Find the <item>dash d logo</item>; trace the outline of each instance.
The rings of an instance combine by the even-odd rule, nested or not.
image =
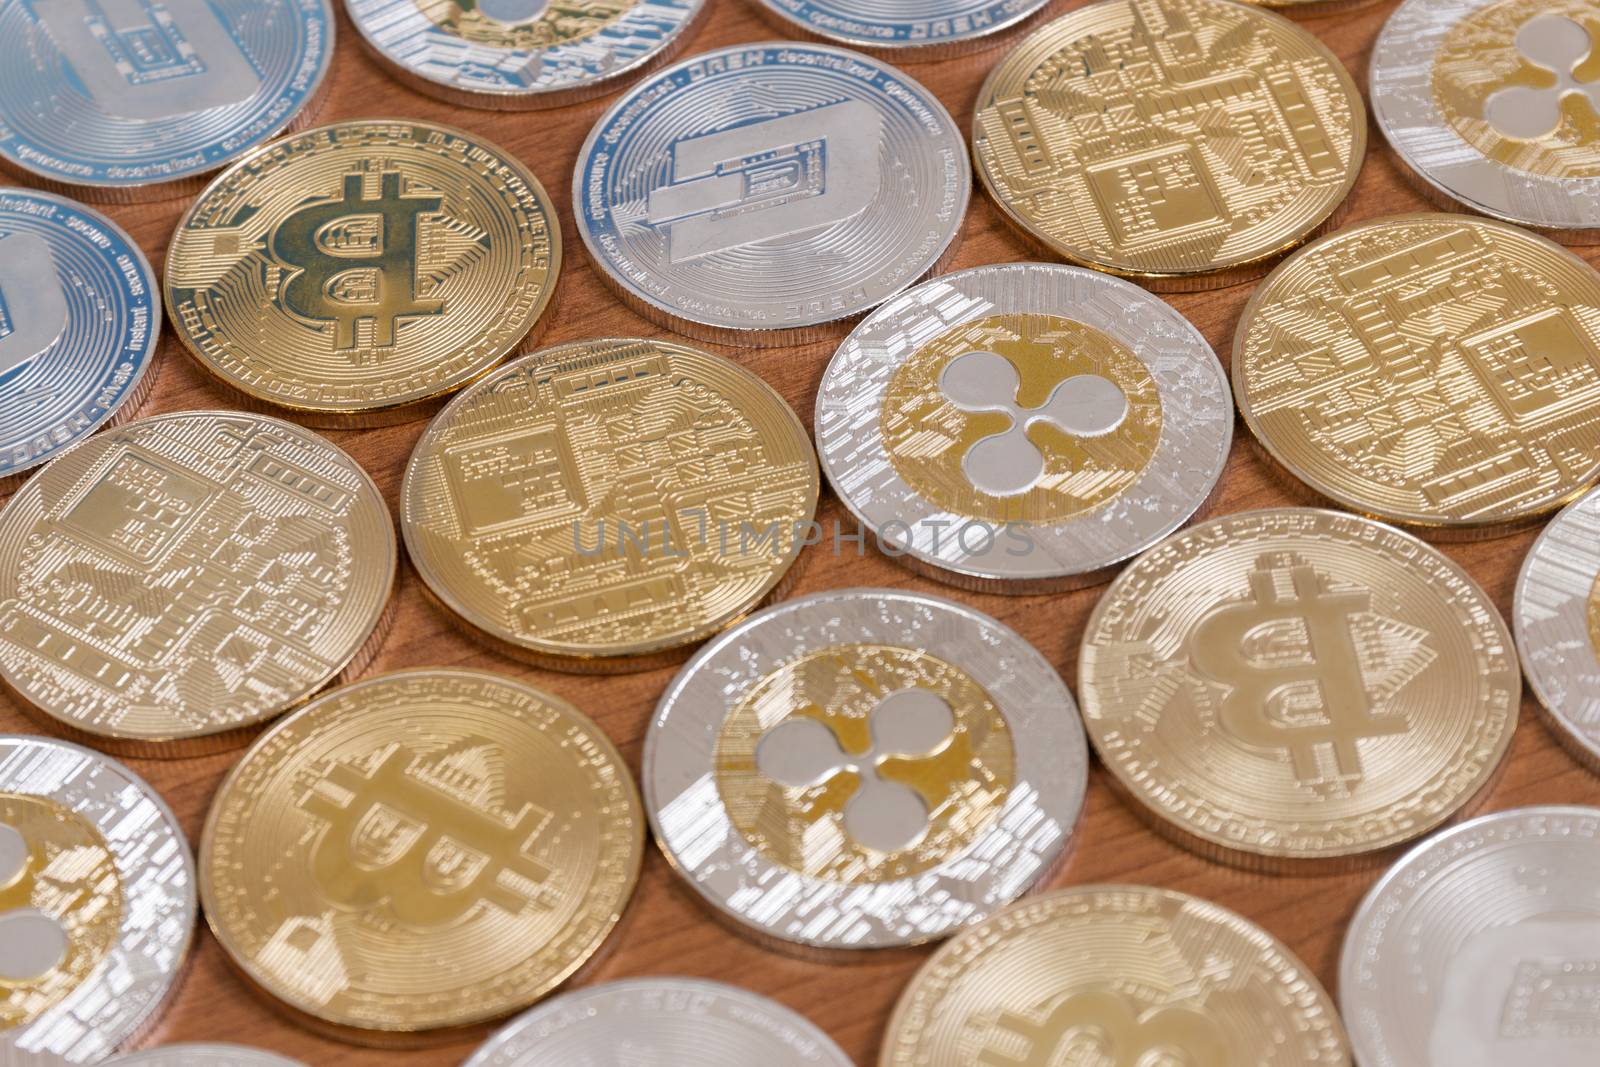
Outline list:
[[[0,238],[0,378],[45,353],[65,332],[68,319],[68,308],[48,244],[38,236],[27,233],[11,233]]]

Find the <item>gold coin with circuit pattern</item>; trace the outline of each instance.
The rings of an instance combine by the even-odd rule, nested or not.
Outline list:
[[[604,943],[634,890],[643,848],[642,807],[625,763],[601,730],[571,705],[512,679],[472,670],[425,669],[383,675],[328,693],[277,725],[253,746],[219,789],[201,842],[201,898],[211,929],[242,973],[313,1028],[359,1042],[402,1043],[422,1032],[465,1026],[503,1016],[537,1001],[579,970]]]
[[[224,748],[331,683],[363,672],[386,633],[398,554],[393,524],[380,492],[355,460],[313,431],[267,416],[203,410],[160,415],[106,431],[54,461],[17,492],[0,514],[0,679],[30,710],[98,747],[144,756],[170,756]]]
[[[1167,288],[1204,288],[1258,275],[1269,261],[1305,241],[1334,217],[1354,184],[1366,149],[1366,116],[1359,92],[1343,65],[1317,38],[1277,15],[1226,0],[1104,0],[1070,12],[1032,33],[996,66],[978,95],[972,146],[979,173],[998,205],[1015,224],[1069,261]]]
[[[554,292],[561,260],[558,226],[552,202],[532,172],[502,150],[465,131],[410,121],[365,121],[315,128],[256,150],[219,176],[192,206],[175,232],[165,270],[166,300],[178,337],[201,366],[253,402],[282,408],[311,425],[374,425],[419,415],[508,356],[538,323]]]
[[[428,589],[449,614],[509,653],[567,670],[623,669],[653,665],[735,622],[778,588],[800,550],[817,502],[820,472],[806,431],[783,399],[757,376],[720,357],[665,340],[603,339],[554,346],[515,361],[461,394],[434,420],[415,448],[401,490],[401,526],[411,557]]]
[[[1168,890],[1128,885],[1091,885],[1053,892],[1014,905],[952,939],[925,964],[903,994],[887,1028],[878,1067],[1064,1067],[1077,1064],[1120,1067],[1350,1067],[1348,1040],[1331,999],[1310,970],[1283,944],[1245,918],[1207,901]]]
[[[1353,510],[1438,535],[1486,535],[1535,520],[1563,506],[1600,477],[1600,272],[1558,245],[1508,224],[1463,216],[1422,214],[1380,219],[1343,230],[1296,253],[1259,286],[1243,314],[1233,348],[1233,379],[1239,412],[1272,459],[1321,496]]]
[[[1522,683],[1511,636],[1490,599],[1457,564],[1411,535],[1358,516],[1317,509],[1288,508],[1230,514],[1180,532],[1136,560],[1111,585],[1088,621],[1080,653],[1080,698],[1089,735],[1116,782],[1164,832],[1211,857],[1254,868],[1347,868],[1419,836],[1472,809],[1495,779],[1516,725]]]

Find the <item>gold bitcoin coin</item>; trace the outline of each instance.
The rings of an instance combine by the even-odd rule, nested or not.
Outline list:
[[[515,361],[461,394],[434,421],[415,447],[401,491],[401,523],[408,550],[426,586],[451,616],[511,654],[561,669],[635,669],[681,656],[686,647],[732,624],[776,590],[798,554],[818,500],[819,470],[806,432],[786,402],[757,376],[724,359],[678,344],[659,340],[605,339],[556,346]]]
[[[1089,735],[1116,781],[1164,831],[1212,857],[1253,867],[1344,866],[1422,835],[1470,809],[1492,782],[1516,727],[1521,681],[1510,635],[1490,600],[1455,563],[1410,535],[1360,517],[1314,509],[1279,509],[1228,515],[1174,536],[1127,567],[1099,602],[1087,626],[1080,657],[1080,694]]]
[[[476,671],[428,669],[387,674],[330,692],[276,726],[253,746],[218,791],[201,842],[201,897],[210,926],[233,961],[252,982],[287,1005],[306,1025],[362,1043],[405,1043],[428,1031],[465,1026],[504,1016],[543,997],[580,969],[603,944],[633,892],[642,855],[643,821],[638,795],[622,758],[597,726],[565,702],[508,678]]]
[[[929,960],[904,992],[891,1019],[879,1058],[879,1067],[1068,1067],[1350,1067],[1348,1040],[1329,996],[1304,964],[1269,933],[1216,904],[1165,889],[1098,884],[1054,892],[1016,904],[954,938]]]
[[[1381,0],[1240,0],[1246,3],[1277,11],[1285,15],[1296,18],[1311,17],[1339,14],[1373,6]]]
[[[216,178],[177,227],[166,263],[165,296],[177,335],[199,364],[251,401],[284,408],[311,425],[371,425],[402,420],[424,412],[510,354],[538,323],[554,292],[561,259],[558,225],[552,203],[533,173],[502,150],[466,132],[428,124],[396,121],[343,123],[307,131],[256,150]]]
[[[979,174],[1010,221],[1069,261],[1167,288],[1205,288],[1259,275],[1270,260],[1297,246],[1331,221],[1355,182],[1365,151],[1367,117],[1359,93],[1344,66],[1315,37],[1276,15],[1225,0],[1105,0],[1066,14],[1033,33],[998,64],[979,93],[972,146]]]
[[[1561,507],[1600,477],[1600,273],[1561,247],[1508,224],[1463,216],[1420,214],[1382,219],[1347,228],[1300,251],[1263,282],[1244,311],[1233,347],[1233,380],[1240,413],[1270,458],[1320,495],[1344,507],[1440,536],[1487,536],[1537,519]]]
[[[377,486],[351,457],[312,431],[271,417],[219,411],[175,413],[138,421],[100,434],[51,463],[18,491],[0,514],[0,681],[49,723],[106,750],[157,757],[213,751],[243,742],[249,732],[336,680],[363,672],[386,634],[398,552],[392,521]]]

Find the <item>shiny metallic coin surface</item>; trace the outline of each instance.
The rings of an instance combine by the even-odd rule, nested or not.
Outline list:
[[[723,358],[667,340],[600,339],[550,347],[513,362],[459,395],[430,425],[413,452],[401,490],[401,525],[410,555],[428,590],[450,615],[510,654],[571,670],[634,669],[682,659],[686,647],[722,630],[779,589],[802,545],[818,499],[819,473],[809,437],[786,401],[756,375]]]
[[[568,704],[518,681],[482,672],[434,668],[383,675],[329,692],[273,728],[252,747],[219,789],[201,843],[201,894],[210,927],[241,972],[314,1028],[354,1041],[403,1041],[407,1035],[493,1020],[534,1003],[579,970],[603,944],[633,892],[643,849],[643,822],[633,781],[619,754],[596,725]]]
[[[1547,526],[1529,550],[1516,584],[1512,622],[1524,671],[1554,733],[1576,757],[1600,774],[1600,491],[1593,491],[1571,504]]]
[[[93,432],[132,414],[146,397],[155,377],[151,372],[162,316],[154,275],[142,252],[129,236],[107,218],[65,198],[22,188],[0,188],[0,493],[14,487],[30,471],[82,441]],[[0,23],[19,9],[19,5],[0,11]]]
[[[902,61],[933,60],[978,50],[993,45],[1008,32],[1043,10],[1049,0],[757,0],[763,12],[772,16],[778,24],[805,35]]]
[[[1460,215],[1418,214],[1380,219],[1346,228],[1295,254],[1257,288],[1241,317],[1233,350],[1233,380],[1238,406],[1248,428],[1273,461],[1320,496],[1341,506],[1436,536],[1489,536],[1526,524],[1558,509],[1600,478],[1600,272],[1563,248],[1514,226]]]
[[[189,847],[169,807],[142,779],[115,760],[68,743],[41,738],[0,735],[0,1006],[0,1062],[9,1067],[45,1067],[97,1063],[145,1030],[154,1020],[175,985],[191,943],[197,912],[195,867]]]
[[[1600,1061],[1600,1013],[1594,1000],[1600,964],[1600,809],[1577,807],[1528,807],[1493,813],[1440,834],[1410,852],[1373,887],[1347,930],[1339,973],[1340,1005],[1360,1067],[1588,1067]]]
[[[1515,729],[1521,685],[1511,638],[1489,598],[1457,564],[1408,534],[1359,517],[1312,509],[1276,509],[1225,516],[1177,533],[1126,568],[1103,596],[1087,624],[1080,656],[1080,694],[1089,737],[1121,788],[1162,831],[1216,859],[1257,868],[1343,867],[1429,832],[1472,806],[1492,783]]]
[[[1148,547],[1188,520],[1210,495],[1224,466],[1232,437],[1233,405],[1223,368],[1201,334],[1170,306],[1130,283],[1088,270],[1057,265],[1020,263],[972,268],[923,283],[877,308],[842,344],[826,370],[817,398],[815,426],[822,463],[839,498],[898,560],[957,585],[1003,592],[1031,592],[1083,584]]]
[[[548,0],[345,0],[347,13],[367,48],[405,82],[424,93],[463,105],[497,109],[529,109],[569,104],[611,90],[622,79],[670,56],[685,43],[691,25],[703,9],[705,0],[583,0],[555,5]]]
[[[978,173],[1001,209],[1019,227],[1067,260],[1160,287],[1191,289],[1229,284],[1262,274],[1270,261],[1311,237],[1337,214],[1354,184],[1366,151],[1366,117],[1360,94],[1341,62],[1313,35],[1276,15],[1226,0],[1102,0],[1064,15],[1034,31],[996,66],[979,93],[972,137]]]
[[[510,354],[536,325],[553,295],[560,264],[560,239],[553,205],[533,174],[505,152],[464,131],[410,121],[360,121],[319,127],[258,150],[218,177],[190,209],[175,232],[165,267],[166,299],[176,333],[200,366],[255,404],[283,409],[310,425],[358,426],[403,420],[426,412]]]
[[[231,1044],[187,1043],[160,1047],[148,1051],[117,1057],[108,1062],[115,1067],[304,1067],[298,1061],[267,1051]]]
[[[267,141],[313,111],[333,56],[335,21],[329,0],[163,0],[158,5],[132,0],[43,0],[0,4],[0,165],[92,199],[129,200],[181,195],[202,176]]]
[[[616,102],[598,121],[579,155],[572,191],[578,227],[602,277],[639,313],[689,335],[721,343],[755,345],[815,341],[912,284],[939,263],[958,233],[970,192],[970,169],[960,131],[936,97],[900,72],[867,56],[827,46],[781,42],[728,48],[695,56],[647,79]]]
[[[393,524],[378,488],[351,457],[312,431],[266,416],[217,411],[169,413],[120,426],[67,453],[29,481],[0,511],[0,682],[51,723],[103,747],[143,756],[169,756],[224,748],[335,680],[363,671],[384,635],[398,559]]]
[[[1381,0],[1240,0],[1295,18],[1340,14],[1372,6]]]
[[[823,950],[866,949],[926,942],[983,919],[1049,876],[1066,856],[1086,789],[1087,748],[1071,694],[1048,662],[1018,634],[985,615],[943,598],[891,590],[854,589],[812,595],[765,610],[704,647],[678,675],[657,706],[646,736],[642,785],[656,839],[677,871],[723,917],[764,940]]]
[[[1082,1064],[1219,1067],[1350,1067],[1348,1043],[1331,1000],[1310,970],[1267,931],[1218,905],[1173,891],[1129,885],[1091,885],[1054,892],[1017,904],[951,940],[929,959],[903,994],[886,1032],[878,1067],[948,1067],[955,1064],[1006,1067]]]
[[[464,1067],[680,1067],[691,1064],[736,1067],[854,1067],[851,1061],[822,1030],[802,1016],[765,997],[718,982],[690,978],[652,977],[613,982],[562,995],[518,1017],[498,1032],[465,1063]]]
[[[1407,0],[1391,16],[1372,51],[1370,92],[1376,121],[1402,162],[1431,196],[1502,220],[1548,230],[1565,239],[1590,242],[1600,238],[1600,34],[1600,19],[1592,0]]]

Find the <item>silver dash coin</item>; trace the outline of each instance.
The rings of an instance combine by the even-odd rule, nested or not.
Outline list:
[[[161,304],[151,267],[134,241],[106,217],[66,198],[21,188],[0,188],[0,493],[15,486],[28,473],[99,430],[133,414],[148,393],[161,319]],[[0,23],[19,6],[0,8]]]
[[[762,611],[703,648],[676,677],[659,702],[647,731],[641,783],[656,839],[675,868],[720,916],[763,941],[815,950],[853,950],[915,944],[949,935],[1010,903],[1052,872],[1064,858],[1081,810],[1086,784],[1087,748],[1075,701],[1049,662],[1019,635],[990,617],[943,598],[891,590],[855,589],[808,596]]]
[[[822,465],[838,497],[889,554],[918,571],[965,588],[1020,593],[1084,585],[1157,542],[1190,519],[1211,495],[1226,461],[1232,437],[1233,403],[1224,370],[1202,335],[1172,307],[1131,283],[1072,266],[1023,263],[978,267],[932,279],[886,302],[855,328],[829,363],[817,396],[815,429]]]
[[[576,3],[554,3],[549,0],[346,0],[347,10],[367,49],[408,85],[428,95],[466,106],[505,110],[541,108],[569,104],[607,92],[624,79],[668,58],[686,43],[689,29],[704,8],[704,0],[582,0]]]
[[[462,1067],[688,1067],[692,1065],[725,1065],[741,1067],[854,1067],[851,1061],[825,1033],[806,1018],[765,997],[718,982],[690,978],[654,977],[612,982],[559,996],[513,1020],[490,1038]]]
[[[35,0],[0,3],[0,163],[47,183],[70,187],[84,197],[124,200],[183,195],[206,175],[306,118],[317,101],[333,55],[334,14],[327,0]]]
[[[191,851],[169,808],[147,784],[120,762],[68,743],[31,737],[0,736],[0,947],[0,1066],[23,1067],[100,1062],[151,1024],[175,985],[192,939],[197,910],[195,869]]]
[[[597,122],[579,155],[573,189],[578,229],[603,278],[643,316],[700,339],[742,345],[799,343],[837,334],[838,326],[910,286],[942,259],[957,234],[970,193],[971,176],[963,139],[949,113],[930,92],[895,69],[866,56],[833,47],[782,42],[726,48],[683,61],[635,85]]]
[[[1378,124],[1402,161],[1432,198],[1506,221],[1545,230],[1570,241],[1600,239],[1600,80],[1595,79],[1594,0],[1407,0],[1392,15],[1376,43],[1371,63],[1371,102]]]
[[[903,61],[935,60],[995,46],[1047,6],[1049,0],[755,0],[761,10],[781,26],[804,35]]]
[[[1406,855],[1369,893],[1348,929],[1340,965],[1340,1005],[1359,1067],[1589,1067],[1600,1062],[1600,809],[1580,807],[1530,807],[1499,812],[1470,821],[1433,838]]]
[[[1600,493],[1597,489],[1571,503],[1549,523],[1531,547],[1523,563],[1515,589],[1513,612],[1514,632],[1524,671],[1555,735],[1575,757],[1600,774]]]
[[[304,1067],[300,1062],[271,1052],[232,1044],[188,1043],[165,1046],[138,1053],[116,1057],[107,1063],[113,1067]]]

